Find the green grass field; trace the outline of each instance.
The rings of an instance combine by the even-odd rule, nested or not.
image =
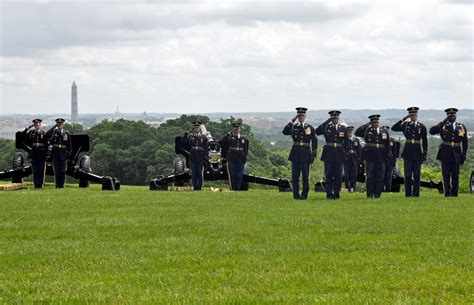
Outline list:
[[[363,194],[344,194],[340,201],[326,201],[323,194],[310,193],[308,202],[292,201],[291,194],[274,191],[224,192],[151,192],[142,187],[125,187],[119,192],[102,192],[96,187],[84,190],[73,186],[58,190],[0,192],[0,303],[50,302],[55,303],[156,303],[207,304],[211,303],[372,304],[433,304],[438,303],[473,304],[473,196],[468,194],[446,199],[435,192],[424,192],[419,200],[407,200],[400,194],[384,194],[381,200],[367,200]]]

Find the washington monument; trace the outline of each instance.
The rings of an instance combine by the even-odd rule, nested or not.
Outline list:
[[[78,106],[77,87],[75,81],[73,81],[71,92],[71,123],[78,123]]]

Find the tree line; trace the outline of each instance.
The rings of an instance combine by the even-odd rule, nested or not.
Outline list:
[[[146,185],[153,177],[172,173],[174,160],[180,156],[176,155],[174,149],[174,141],[175,137],[191,130],[193,121],[199,120],[203,122],[216,141],[231,130],[231,124],[236,118],[229,118],[218,121],[210,121],[208,117],[193,115],[183,115],[176,119],[170,120],[156,128],[151,127],[142,121],[131,121],[122,119],[115,121],[103,121],[86,130],[80,124],[66,125],[66,129],[73,134],[89,134],[91,142],[91,148],[88,154],[91,156],[91,164],[93,171],[99,174],[105,174],[116,177],[125,185]],[[275,130],[273,135],[254,133],[250,126],[243,124],[242,131],[250,141],[248,164],[249,171],[253,174],[272,178],[291,177],[291,165],[287,159],[291,145],[289,137],[284,138],[280,130]],[[430,138],[428,159],[422,168],[422,179],[441,180],[440,164],[436,159],[436,155],[441,139]],[[0,169],[11,169],[12,157],[15,151],[14,141],[0,139]],[[474,152],[471,137],[468,157],[461,170],[460,185],[460,191],[467,193],[469,176],[473,165]],[[319,159],[321,148],[325,140],[319,136],[318,159],[312,166],[311,174],[313,183],[323,178],[323,166]],[[279,137],[285,145],[271,145],[270,140]],[[402,168],[404,162],[400,159],[398,163]]]

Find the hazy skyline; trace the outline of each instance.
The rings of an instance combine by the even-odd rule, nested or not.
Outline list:
[[[25,2],[1,1],[0,64],[0,114],[21,113],[70,113],[71,83],[76,80],[80,113],[112,113],[118,106],[123,113],[142,112],[207,113],[212,112],[290,111],[296,106],[305,105],[312,109],[344,108],[361,109],[402,108],[413,105],[429,109],[443,109],[447,107],[473,108],[473,27],[474,7],[470,1],[338,1],[273,2],[185,1],[161,3],[122,1],[118,4],[111,1],[48,1]]]

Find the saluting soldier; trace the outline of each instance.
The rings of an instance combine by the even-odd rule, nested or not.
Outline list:
[[[306,116],[307,108],[301,107],[297,107],[297,115],[284,127],[283,132],[284,135],[289,135],[293,138],[293,143],[289,157],[289,159],[292,163],[292,187],[294,199],[306,200],[309,192],[309,178],[310,164],[313,163],[316,156],[317,144],[316,134],[313,126],[306,122]],[[303,187],[301,195],[299,191],[299,180],[301,174]]]
[[[391,137],[389,137],[389,143],[391,154],[388,154],[387,157],[385,168],[384,189],[385,192],[391,192],[392,190],[392,178],[394,169],[396,166],[396,162],[399,156],[399,150],[400,144],[395,138]],[[388,131],[390,130],[390,126],[382,126],[382,128]]]
[[[418,121],[418,107],[409,107],[407,110],[409,114],[400,120],[392,126],[392,131],[402,131],[406,139],[402,154],[402,158],[404,159],[404,173],[405,195],[407,197],[419,197],[421,173],[421,165],[426,159],[428,150],[427,131],[425,125]],[[408,117],[411,119],[407,121]]]
[[[225,136],[219,141],[220,146],[228,148],[224,156],[227,161],[227,169],[229,177],[229,183],[231,190],[240,191],[242,186],[245,164],[247,162],[249,143],[245,136],[241,132],[241,122],[236,121],[232,125],[233,129]]]
[[[456,121],[456,113],[459,111],[455,108],[449,108],[444,111],[447,113],[447,117],[440,123],[430,128],[429,132],[433,135],[440,134],[441,138],[443,141],[438,150],[437,159],[441,161],[445,195],[446,197],[453,196],[458,196],[459,175],[460,167],[464,162],[466,158],[468,147],[467,129],[464,124],[458,123]]]
[[[64,188],[67,167],[69,158],[72,151],[72,147],[71,136],[68,131],[64,130],[64,126],[65,120],[62,118],[55,119],[56,125],[51,128],[47,133],[49,141],[52,146],[51,157],[55,176],[55,180],[56,188]]]
[[[376,114],[369,116],[370,122],[359,127],[356,131],[355,135],[365,139],[365,145],[362,152],[362,158],[365,162],[366,168],[366,182],[367,198],[380,198],[383,188],[385,173],[385,164],[389,154],[391,154],[388,131],[380,127],[379,124],[380,115]]]
[[[26,136],[28,142],[31,146],[30,156],[32,163],[34,186],[36,189],[43,188],[44,183],[45,169],[45,164],[48,141],[46,133],[42,127],[42,119],[33,119],[33,124],[26,128],[23,132]]]
[[[347,136],[344,140],[343,146],[344,154],[344,166],[345,186],[348,192],[355,192],[359,164],[361,156],[361,147],[360,140],[356,137],[353,134],[354,127],[349,125],[346,129]]]
[[[343,144],[346,137],[346,127],[340,124],[339,123],[339,116],[342,111],[335,110],[327,112],[331,117],[321,124],[316,129],[316,135],[324,135],[326,143],[322,150],[321,160],[324,161],[325,171],[325,186],[327,199],[339,199],[342,181],[342,169],[344,158]]]
[[[201,131],[201,127],[202,123],[198,121],[193,122],[193,129],[191,133],[182,138],[182,143],[185,147],[189,148],[190,156],[191,178],[194,191],[199,191],[202,189],[203,181],[203,169],[204,163],[208,157],[208,139]]]

